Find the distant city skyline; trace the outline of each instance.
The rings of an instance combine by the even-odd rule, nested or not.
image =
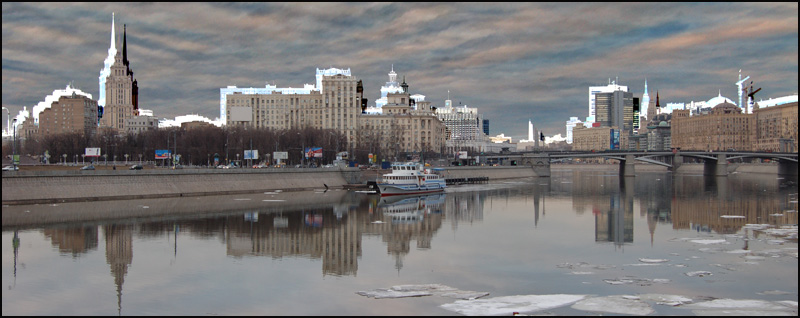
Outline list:
[[[527,137],[528,120],[546,135],[566,134],[565,124],[572,116],[584,120],[588,115],[588,87],[606,85],[609,79],[625,86],[636,97],[642,97],[646,78],[651,98],[658,91],[662,102],[706,101],[719,94],[736,101],[739,70],[761,88],[755,100],[775,98],[798,93],[798,3],[451,3],[162,3],[2,3],[3,34],[2,44],[3,104],[15,116],[26,105],[29,111],[49,94],[69,84],[99,98],[97,80],[109,47],[111,18],[114,11],[119,45],[122,26],[127,25],[128,58],[139,82],[139,106],[164,119],[196,113],[213,120],[219,116],[219,89],[232,85],[240,87],[264,87],[267,82],[282,87],[297,87],[315,83],[314,70],[332,67],[352,70],[353,76],[363,80],[365,96],[373,106],[392,69],[409,84],[411,94],[421,94],[436,107],[443,107],[449,93],[454,106],[473,106],[491,122],[490,135],[506,134],[516,141]]]

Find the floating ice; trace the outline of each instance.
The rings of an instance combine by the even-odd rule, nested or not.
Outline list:
[[[778,217],[785,215],[781,213],[775,213],[773,214],[769,214],[769,216]]]
[[[689,241],[695,243],[700,244],[719,244],[726,243],[728,242],[724,239],[695,239]]]
[[[741,219],[745,218],[745,216],[733,215],[722,215],[719,217],[724,218],[743,218]]]
[[[239,201],[252,200],[249,198],[237,198],[233,200]]]
[[[763,229],[771,227],[771,225],[767,224],[747,224],[742,228],[745,229],[751,229],[756,230]]]
[[[670,260],[666,259],[651,259],[639,258],[639,261],[645,263],[660,263],[667,262]]]
[[[150,207],[148,206],[142,206],[143,209],[147,209]]]
[[[756,294],[763,295],[783,295],[792,294],[789,292],[777,290],[771,290],[767,291],[764,291]]]
[[[710,276],[713,275],[711,272],[707,271],[691,271],[693,272],[688,272],[684,274],[691,277],[699,276],[698,277]]]
[[[569,274],[578,275],[590,275],[595,273],[593,272],[584,272],[578,271],[574,271]]]
[[[732,250],[726,251],[726,253],[737,254],[743,254],[750,253],[753,251],[747,250],[739,249],[737,250]]]
[[[740,316],[754,316],[777,315],[796,315],[796,309],[791,309],[791,303],[781,302],[773,302],[762,300],[751,300],[717,299],[715,300],[685,305],[683,308],[692,309],[696,315],[722,315],[729,316],[733,315]]]
[[[643,294],[638,296],[640,300],[647,301],[655,301],[656,304],[663,305],[676,306],[686,304],[693,302],[693,300],[687,297],[678,295],[660,294]]]
[[[602,281],[612,285],[618,285],[635,284],[641,286],[648,286],[653,284],[651,283],[656,283],[665,284],[671,281],[668,279],[652,279],[629,277],[622,277],[624,278],[610,279],[606,279]]]
[[[617,314],[638,315],[648,315],[655,312],[648,304],[640,300],[622,296],[609,296],[605,297],[600,297],[585,299],[578,302],[570,307],[577,310],[582,310],[596,312],[605,312]]]
[[[285,200],[261,200],[264,202],[283,202],[287,200]]]
[[[465,291],[444,285],[436,284],[423,284],[419,285],[401,285],[393,286],[387,289],[377,289],[369,291],[360,291],[356,293],[360,295],[377,299],[387,298],[420,297],[434,295],[458,299],[465,299],[469,300],[476,299],[490,294],[487,292]]]
[[[383,224],[387,222],[382,221],[374,221],[370,223],[375,224]]]
[[[581,300],[587,297],[587,295],[554,294],[552,295],[523,295],[496,297],[487,299],[467,300],[460,300],[453,303],[441,305],[442,308],[465,315],[510,315],[516,312],[531,312],[561,307],[566,306]]]
[[[765,260],[765,257],[763,256],[758,256],[748,255],[744,257],[747,260]]]

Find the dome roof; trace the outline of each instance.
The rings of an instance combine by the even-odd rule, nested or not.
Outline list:
[[[669,124],[665,121],[661,121],[658,126],[661,127],[669,127]]]
[[[713,107],[727,102],[728,103],[735,105],[735,102],[725,97],[721,96],[721,91],[718,96],[711,99],[706,102],[706,106],[709,107]]]

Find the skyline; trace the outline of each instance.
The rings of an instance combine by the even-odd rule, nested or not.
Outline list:
[[[264,87],[266,83],[295,88],[314,83],[314,70],[332,67],[351,70],[354,76],[363,80],[365,96],[373,106],[393,66],[399,80],[405,77],[412,94],[422,94],[436,107],[443,107],[449,90],[454,106],[476,107],[490,122],[490,136],[503,133],[517,140],[526,138],[528,119],[546,135],[565,134],[565,123],[571,116],[584,120],[588,113],[588,87],[606,85],[610,77],[638,97],[642,95],[646,77],[651,100],[658,91],[663,106],[669,102],[707,101],[719,93],[736,101],[738,73],[751,77],[759,91],[755,101],[797,94],[798,3],[728,3],[678,4],[641,3],[604,4],[434,3],[303,3],[279,4],[203,3],[111,4],[2,3],[3,35],[3,105],[15,116],[25,105],[30,110],[47,95],[73,81],[76,88],[98,97],[98,77],[109,46],[112,12],[116,14],[117,37],[121,40],[123,24],[127,26],[128,58],[139,82],[140,107],[167,119],[189,114],[199,114],[213,120],[219,116],[219,89],[232,85],[239,87]]]

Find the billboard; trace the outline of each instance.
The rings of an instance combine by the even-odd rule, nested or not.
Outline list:
[[[85,157],[99,157],[100,155],[100,148],[85,148]]]
[[[237,122],[252,122],[252,110],[251,106],[235,106],[229,108],[231,116],[229,120]]]
[[[322,156],[322,148],[320,147],[311,147],[309,148],[305,148],[305,158],[321,158]]]
[[[244,158],[245,160],[250,159],[257,160],[258,158],[258,150],[244,150]]]
[[[171,158],[171,154],[169,150],[155,150],[155,159],[166,159]]]
[[[276,159],[288,159],[288,152],[273,152],[273,158]]]
[[[620,149],[619,132],[621,132],[617,129],[610,129],[610,149]]]

